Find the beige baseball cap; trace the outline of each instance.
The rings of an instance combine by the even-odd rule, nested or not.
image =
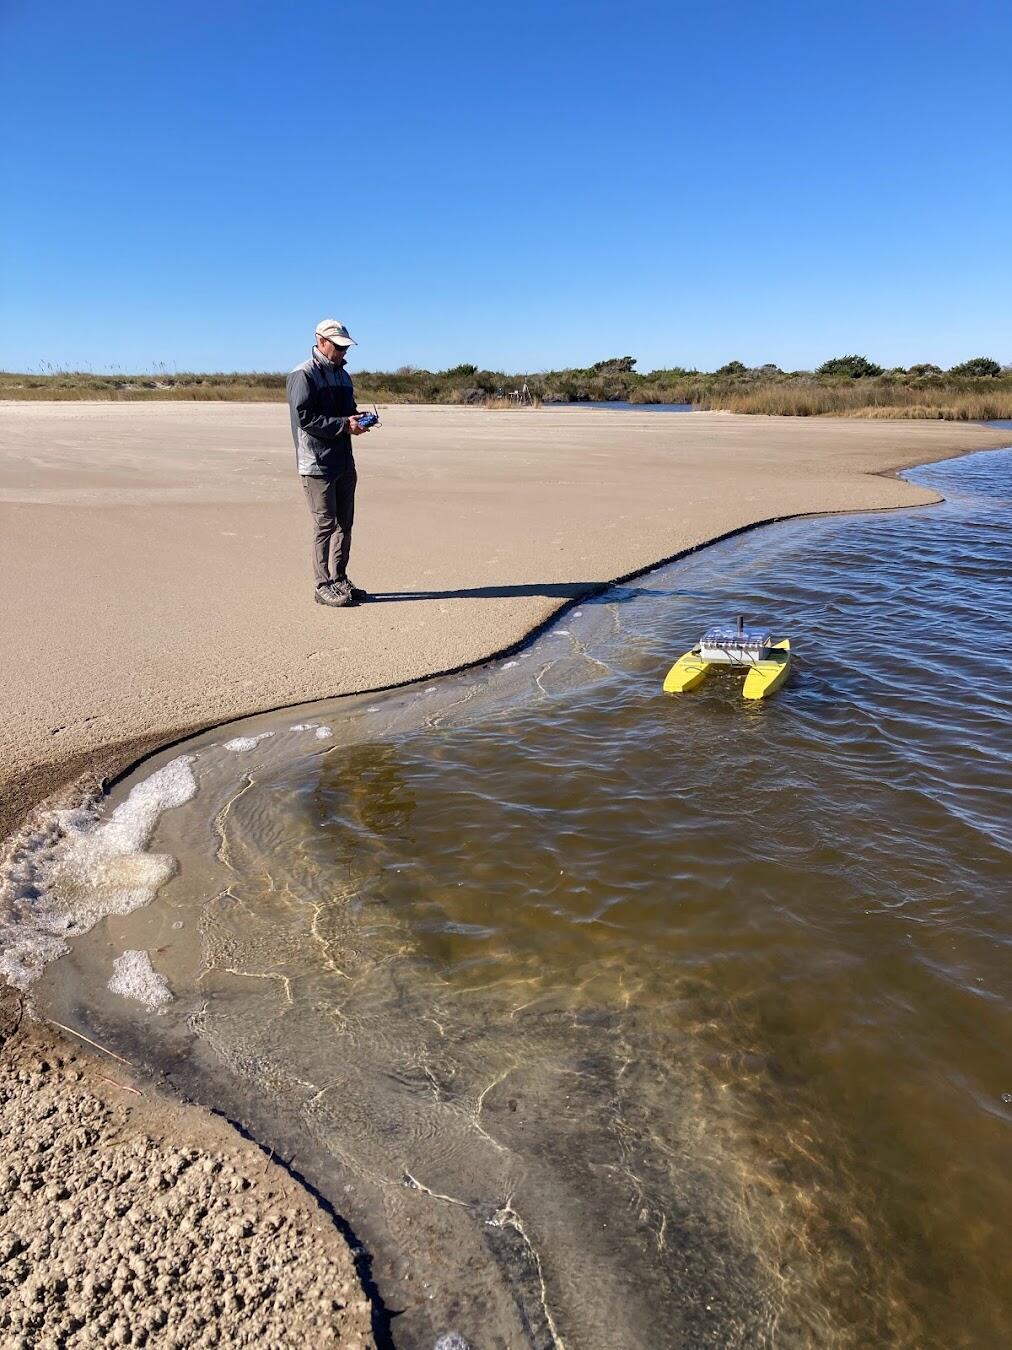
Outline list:
[[[345,325],[334,319],[326,319],[318,323],[315,331],[317,337],[325,338],[340,346],[346,346],[357,345],[350,335]]]

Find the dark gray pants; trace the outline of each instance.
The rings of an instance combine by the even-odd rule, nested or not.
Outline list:
[[[354,515],[354,501],[357,478],[356,470],[353,465],[338,477],[302,476],[302,484],[313,519],[314,537],[314,574],[317,586],[346,578]]]

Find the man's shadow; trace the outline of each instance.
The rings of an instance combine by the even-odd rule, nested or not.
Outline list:
[[[644,595],[661,597],[678,595],[684,592],[597,582],[532,583],[517,585],[484,586],[445,590],[426,590],[393,592],[369,591],[370,603],[380,603],[426,600],[537,597],[574,600],[583,599],[589,601],[598,599],[606,603],[622,603]]]

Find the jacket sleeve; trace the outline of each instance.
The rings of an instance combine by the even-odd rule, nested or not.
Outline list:
[[[299,427],[310,435],[323,440],[336,440],[347,428],[347,418],[330,416],[311,413],[310,406],[312,388],[308,377],[303,370],[295,370],[287,377],[287,398]]]

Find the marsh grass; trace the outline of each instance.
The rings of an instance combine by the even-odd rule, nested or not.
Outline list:
[[[529,402],[523,402],[504,396],[490,396],[478,405],[488,410],[505,410],[509,411],[538,409],[543,406],[541,398],[535,398]]]
[[[1005,386],[990,392],[943,387],[928,389],[892,384],[882,385],[875,381],[856,381],[848,385],[820,386],[768,385],[748,391],[712,395],[699,401],[701,407],[747,414],[783,416],[846,416],[877,419],[930,419],[986,421],[1012,418],[1012,389]]]
[[[194,373],[147,375],[101,375],[88,372],[59,371],[49,374],[0,372],[0,400],[37,401],[70,401],[83,400],[123,401],[178,400],[189,401],[277,401],[285,399],[285,375],[271,373],[211,374]]]
[[[962,376],[927,365],[865,378],[828,377],[803,371],[783,372],[772,366],[749,369],[735,362],[712,374],[675,368],[642,375],[628,368],[629,357],[588,368],[517,376],[462,365],[440,373],[408,367],[392,372],[354,372],[355,388],[360,404],[450,404],[502,410],[537,409],[547,403],[628,401],[634,404],[689,403],[699,409],[774,416],[835,416],[964,420],[1012,420],[1012,371],[989,377]],[[278,372],[168,374],[164,369],[158,374],[95,374],[90,372],[0,373],[0,400],[62,401],[81,400],[133,401],[284,402],[286,376]],[[514,402],[507,392],[528,384],[534,404]]]
[[[962,400],[933,406],[922,404],[906,406],[882,406],[857,409],[847,415],[857,418],[886,419],[926,419],[968,421],[985,421],[1012,420],[1012,397],[991,400],[966,396]]]

